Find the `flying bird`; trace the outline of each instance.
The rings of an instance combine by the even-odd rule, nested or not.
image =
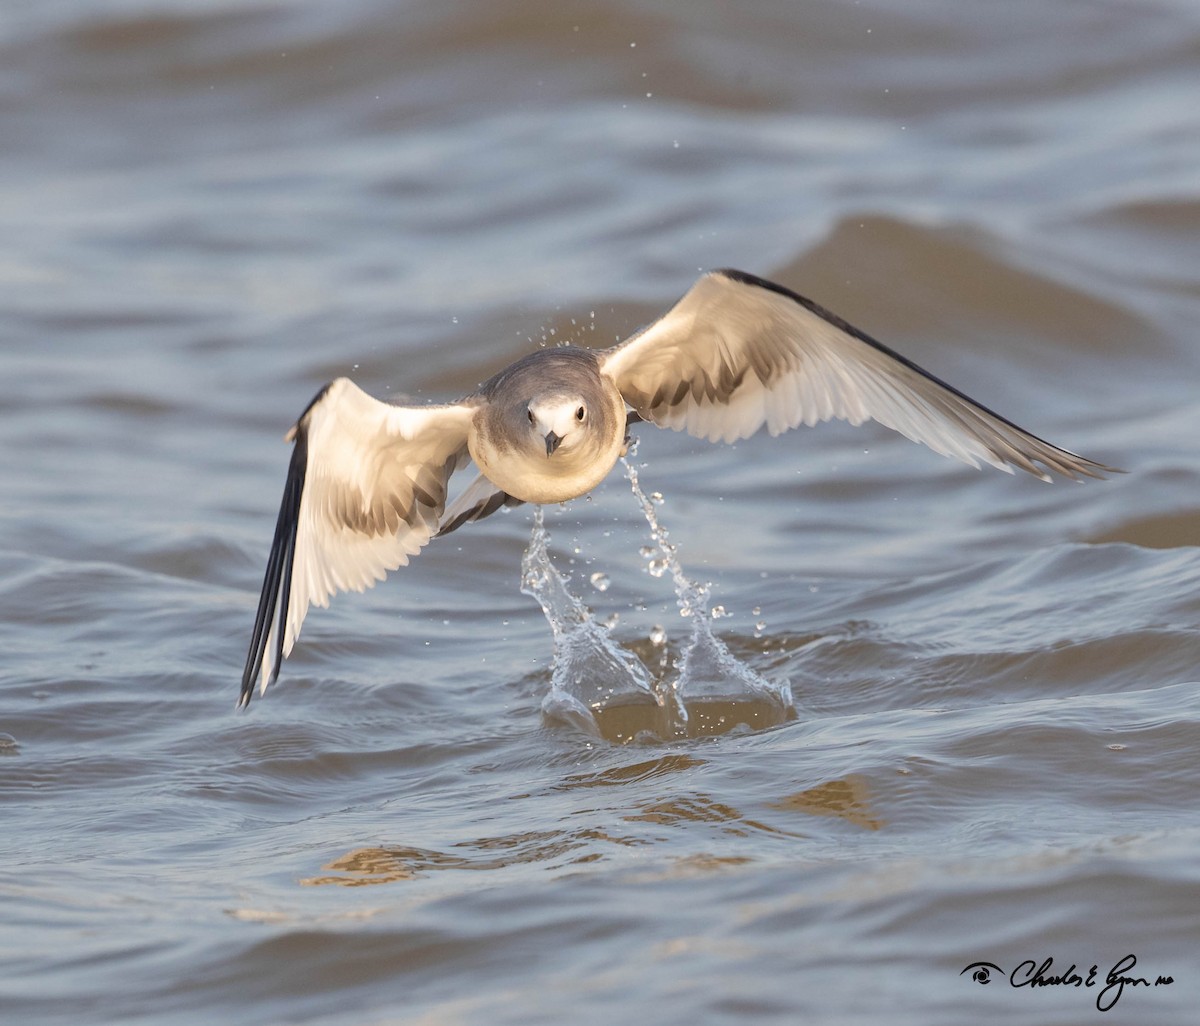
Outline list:
[[[408,561],[432,539],[508,505],[563,502],[589,492],[609,474],[628,443],[630,426],[641,421],[727,444],[750,436],[765,426],[771,435],[836,418],[856,425],[872,419],[939,453],[978,467],[982,461],[1010,473],[1017,468],[1049,481],[1052,472],[1077,481],[1116,470],[1052,445],[985,407],[816,303],[777,283],[725,268],[704,274],[664,316],[612,348],[597,350],[571,346],[536,351],[514,363],[456,402],[418,407],[375,400],[344,376],[323,387],[286,435],[293,448],[244,672],[238,706],[248,705],[257,679],[263,692],[275,680],[311,605],[325,607],[335,592],[368,588]],[[472,460],[479,474],[448,507],[446,494],[451,475]]]

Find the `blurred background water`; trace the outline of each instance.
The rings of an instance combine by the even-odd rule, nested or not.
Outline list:
[[[1200,13],[1191,1],[1031,3],[570,0],[497,3],[269,0],[11,0],[0,9],[0,968],[4,1023],[721,1023],[1075,1023],[1093,1020],[1098,988],[979,986],[959,971],[976,961],[1110,967],[1129,952],[1156,987],[1127,988],[1105,1022],[1189,1022],[1200,994],[1200,759],[1197,323],[1200,304]],[[771,729],[625,746],[542,721],[553,666],[551,629],[519,581],[530,513],[518,509],[441,540],[384,585],[314,612],[277,688],[240,716],[233,707],[287,458],[281,435],[324,381],[345,373],[379,396],[450,400],[537,344],[608,345],[661,312],[710,266],[742,266],[807,294],[1035,432],[1131,473],[1103,483],[1051,485],[957,466],[882,430],[831,425],[724,447],[645,430],[637,461],[687,569],[725,611],[712,629],[752,672],[792,686],[799,718]],[[546,512],[552,558],[617,643],[666,675],[688,634],[669,583],[646,572],[646,521],[617,473],[590,497]]]

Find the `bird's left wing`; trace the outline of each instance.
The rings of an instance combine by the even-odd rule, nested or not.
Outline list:
[[[327,607],[330,596],[341,590],[363,591],[414,556],[435,534],[446,500],[447,479],[467,458],[467,438],[475,409],[469,399],[457,404],[423,407],[395,406],[372,398],[346,378],[338,378],[321,391],[288,434],[294,446],[244,673],[239,705],[249,704],[256,677],[264,690],[278,675],[281,660],[291,652],[310,604]]]
[[[646,421],[713,441],[730,442],[750,436],[765,425],[773,436],[798,425],[838,418],[857,425],[871,418],[942,454],[978,467],[980,460],[1011,473],[1014,466],[1049,481],[1047,470],[1072,478],[1101,476],[1113,469],[1057,447],[1030,434],[811,301],[783,287],[740,271],[722,270],[705,274],[666,315],[623,343],[600,353],[600,370],[612,378],[628,403]]]

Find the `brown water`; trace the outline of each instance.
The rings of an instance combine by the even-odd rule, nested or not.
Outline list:
[[[0,1022],[19,1024],[745,1023],[1191,1023],[1200,994],[1200,457],[1200,346],[1200,16],[1194,3],[747,2],[286,3],[257,0],[49,0],[0,6],[0,525]],[[962,468],[879,430],[827,426],[725,448],[643,430],[640,473],[692,579],[711,584],[712,630],[749,672],[792,686],[798,718],[669,740],[609,740],[542,720],[555,658],[547,619],[519,586],[530,513],[517,509],[444,539],[374,592],[315,611],[277,689],[240,716],[233,707],[286,463],[281,435],[322,382],[345,373],[378,395],[452,398],[542,341],[605,345],[659,313],[709,266],[740,266],[806,293],[1034,431],[1130,473],[1103,483],[1055,484]],[[647,524],[619,473],[589,498],[546,513],[553,560],[616,644],[668,678],[689,637],[669,580],[646,573]],[[1148,980],[1099,1013],[1097,985],[1012,988],[1006,978],[1024,959],[1104,974],[1130,952]],[[982,987],[963,968],[986,960],[1003,970]]]

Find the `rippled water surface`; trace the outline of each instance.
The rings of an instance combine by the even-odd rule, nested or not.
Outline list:
[[[0,483],[0,1017],[6,1023],[912,1023],[1190,1022],[1200,998],[1200,459],[1197,455],[1200,275],[1200,17],[1193,2],[617,2],[51,0],[0,7]],[[970,470],[877,429],[832,425],[721,447],[643,428],[636,468],[691,580],[708,585],[712,632],[748,675],[791,688],[797,716],[666,740],[610,723],[614,740],[542,717],[555,672],[554,634],[521,578],[532,513],[521,507],[442,539],[384,585],[314,612],[277,688],[240,715],[233,706],[288,456],[280,437],[320,385],[345,373],[379,396],[450,400],[538,344],[607,345],[658,314],[711,266],[741,266],[807,294],[1035,432],[1129,473],[1079,486]],[[647,520],[619,471],[590,497],[545,512],[550,564],[651,681],[669,680],[690,641],[669,575],[649,572]],[[1012,988],[1008,977],[1025,959],[1103,976],[1128,953],[1138,960],[1114,1009],[1097,1011],[1099,984]],[[987,987],[962,969],[991,962]]]

